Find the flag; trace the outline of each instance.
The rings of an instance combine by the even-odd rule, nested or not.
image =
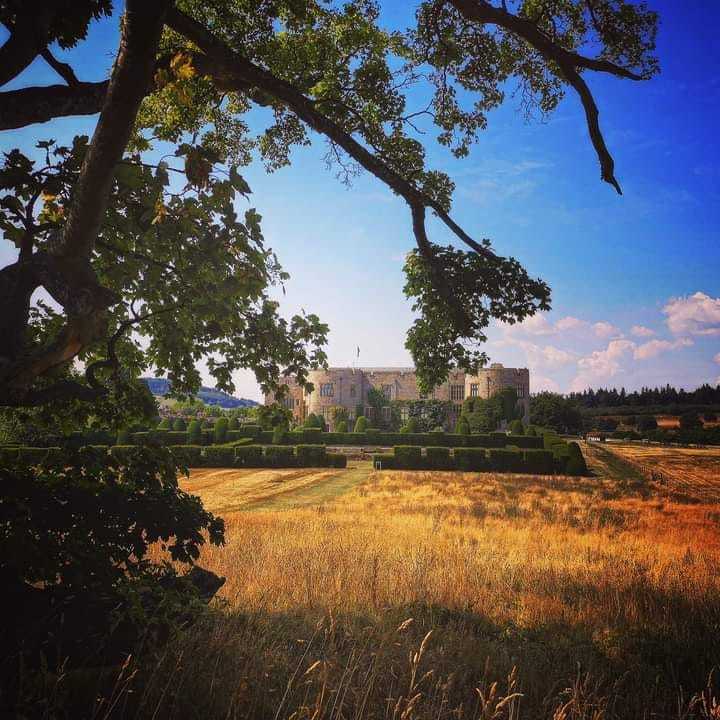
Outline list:
[[[359,358],[360,353],[360,349],[358,345],[357,350],[357,357]]]

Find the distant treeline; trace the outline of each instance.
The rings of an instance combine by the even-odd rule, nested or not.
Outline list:
[[[591,389],[580,392],[570,393],[567,398],[582,409],[607,408],[629,409],[638,408],[652,408],[657,412],[667,411],[672,414],[669,410],[672,406],[686,410],[688,406],[706,406],[720,405],[720,385],[713,387],[709,384],[705,384],[693,391],[678,390],[669,384],[660,388],[654,388],[644,387],[639,391],[626,392],[625,388],[617,389]]]

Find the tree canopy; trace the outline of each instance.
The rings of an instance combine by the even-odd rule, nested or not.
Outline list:
[[[314,0],[125,1],[120,40],[111,76],[102,82],[85,82],[53,55],[53,42],[66,49],[85,41],[94,19],[121,9],[109,0],[8,2],[0,2],[0,20],[10,33],[0,50],[0,87],[18,76],[38,55],[56,71],[63,84],[0,92],[0,131],[65,116],[99,114],[93,138],[77,137],[71,147],[60,147],[39,127],[37,148],[6,152],[0,176],[0,229],[17,250],[17,260],[0,271],[0,404],[15,407],[105,402],[108,408],[135,401],[133,379],[151,365],[168,375],[176,393],[193,392],[201,383],[195,363],[204,357],[219,388],[232,392],[234,370],[252,368],[264,390],[274,389],[285,373],[306,384],[308,368],[324,365],[327,328],[314,314],[284,320],[267,290],[287,277],[263,241],[258,212],[237,213],[235,199],[251,194],[240,168],[260,159],[270,172],[292,161],[292,149],[320,138],[327,144],[327,159],[346,183],[363,168],[406,202],[416,247],[406,266],[408,294],[418,315],[406,341],[426,392],[444,380],[452,367],[474,372],[486,359],[478,347],[492,317],[511,323],[550,307],[550,290],[542,280],[531,278],[517,260],[497,255],[487,240],[477,241],[450,216],[454,182],[426,165],[423,124],[435,127],[436,140],[460,159],[468,154],[488,121],[488,113],[518,88],[526,112],[550,113],[569,89],[582,104],[603,180],[620,192],[612,158],[601,133],[598,108],[584,77],[601,72],[632,81],[650,78],[658,69],[654,51],[657,16],[644,3],[619,0],[428,0],[417,3],[415,25],[401,30],[383,27],[379,4],[371,0],[351,0],[341,5]],[[425,219],[429,210],[451,231],[458,247],[443,247],[429,239]],[[246,119],[255,107],[264,107],[270,120],[260,132],[252,132]],[[39,287],[51,295],[56,307],[32,301]],[[172,150],[161,162],[151,162],[152,151],[169,144]],[[410,98],[426,95],[430,101],[416,108]]]

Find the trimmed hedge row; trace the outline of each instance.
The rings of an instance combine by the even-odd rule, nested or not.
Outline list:
[[[322,467],[345,468],[347,464],[347,457],[339,453],[327,453],[324,446],[301,445],[296,447],[288,446],[267,446],[245,444],[236,446],[220,445],[211,446],[189,445],[173,445],[168,449],[179,464],[189,467],[222,468],[257,468]],[[32,465],[54,462],[62,458],[65,451],[58,447],[43,448],[27,447],[0,447],[0,467],[17,462]],[[137,445],[97,445],[82,447],[83,451],[93,451],[103,456],[109,453],[120,462],[129,459],[137,450]]]
[[[500,472],[547,475],[562,472],[568,474],[584,474],[584,472],[569,472],[566,463],[557,461],[552,451],[540,449],[515,450],[504,448],[454,448],[451,456],[449,447],[427,447],[424,457],[421,452],[421,448],[413,446],[395,446],[392,453],[379,454],[373,455],[373,466],[385,469],[410,470],[453,470],[483,472]]]

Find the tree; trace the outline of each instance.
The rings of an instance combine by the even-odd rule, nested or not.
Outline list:
[[[258,424],[265,430],[271,430],[279,425],[285,427],[289,427],[292,419],[292,412],[287,408],[279,403],[273,403],[269,405],[261,405],[256,408],[256,416]]]
[[[348,431],[348,424],[347,420],[340,420],[335,427],[335,432],[340,433],[347,433]]]
[[[304,422],[303,426],[307,428],[320,428],[322,427],[320,418],[314,413],[309,413]]]
[[[491,397],[486,399],[478,397],[467,398],[463,403],[463,415],[466,419],[471,431],[485,433],[496,430],[503,421],[509,422],[519,418],[521,411],[518,406],[517,391],[513,388],[508,387],[495,392]]]
[[[681,430],[693,430],[702,428],[703,424],[697,412],[687,412],[680,415],[679,420],[679,425]]]
[[[641,416],[638,421],[637,426],[637,430],[640,432],[645,432],[650,431],[657,430],[658,424],[655,418],[650,416]]]
[[[184,418],[176,418],[173,423],[173,430],[179,432],[185,431],[187,427]]]
[[[371,386],[368,391],[367,396],[367,403],[371,410],[371,419],[374,427],[385,427],[384,408],[388,407],[390,403],[384,392],[380,389]]]
[[[412,433],[416,433],[420,431],[418,425],[417,419],[410,417],[406,423],[401,427],[400,432],[404,434]]]
[[[160,422],[157,427],[157,429],[162,430],[170,430],[172,426],[172,422],[170,418],[163,418]]]
[[[0,296],[5,311],[0,319],[0,403],[11,406],[35,406],[68,399],[89,403],[112,392],[123,395],[129,376],[153,364],[171,379],[174,393],[192,393],[200,384],[193,360],[205,353],[218,388],[233,391],[232,372],[251,367],[264,389],[275,389],[283,371],[305,383],[307,368],[324,364],[327,328],[313,315],[281,319],[265,288],[286,278],[263,244],[256,211],[236,217],[232,196],[250,192],[237,168],[258,153],[271,169],[289,163],[292,147],[308,142],[307,127],[328,141],[330,158],[348,180],[354,164],[367,170],[408,204],[417,249],[408,259],[406,292],[419,316],[406,340],[425,391],[443,381],[453,366],[473,372],[487,359],[476,347],[492,317],[513,323],[549,307],[549,287],[528,275],[517,261],[497,256],[487,240],[475,241],[449,215],[453,185],[445,174],[426,168],[419,116],[436,125],[439,142],[460,157],[468,154],[491,109],[503,103],[507,84],[519,86],[527,110],[552,111],[568,88],[580,98],[603,179],[621,192],[598,120],[598,109],[584,76],[592,72],[633,80],[649,79],[659,68],[653,55],[657,18],[647,7],[620,0],[569,0],[551,5],[483,0],[427,0],[418,4],[416,26],[402,33],[381,28],[375,3],[322,4],[316,2],[249,4],[127,0],[121,39],[111,76],[101,83],[81,82],[70,66],[57,62],[48,47],[55,39],[68,48],[83,41],[89,22],[112,9],[111,0],[87,0],[42,13],[45,3],[10,3],[0,7],[0,19],[11,31],[0,51],[0,83],[14,78],[39,55],[59,73],[66,85],[22,88],[0,94],[0,129],[18,128],[60,116],[100,113],[94,136],[63,149],[41,140],[45,158],[39,164],[19,151],[8,153],[0,181],[3,233],[18,250],[18,259],[0,271]],[[441,247],[427,237],[426,212],[431,211],[469,251]],[[269,126],[255,139],[242,118],[256,105],[271,108]],[[174,144],[177,164],[151,162],[151,137]],[[427,110],[411,108],[407,88],[424,81],[432,100]],[[31,306],[31,297],[42,285],[63,310]],[[188,185],[181,193],[172,191],[169,175],[184,175]],[[137,346],[126,336],[131,328],[147,342]],[[71,363],[77,358],[85,364],[82,376]],[[582,47],[594,47],[596,56],[582,55]],[[213,174],[224,163],[228,175]]]
[[[346,409],[342,406],[335,406],[330,410],[330,414],[333,426],[338,433],[337,427],[341,422],[345,422],[347,424],[348,417],[348,413]]]
[[[533,425],[562,432],[580,432],[582,428],[582,416],[576,405],[570,400],[557,393],[545,391],[531,397],[530,402],[530,421]]]

